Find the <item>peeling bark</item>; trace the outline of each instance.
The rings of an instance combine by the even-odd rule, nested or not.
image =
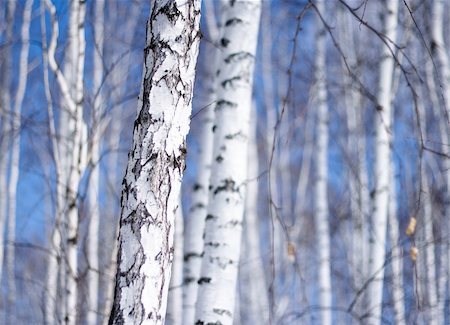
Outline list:
[[[138,112],[133,131],[133,143],[123,184],[119,238],[118,265],[114,300],[109,324],[164,324],[173,252],[174,218],[177,207],[182,174],[185,167],[185,138],[189,129],[192,94],[199,39],[200,0],[179,1],[155,1],[147,26],[147,37],[144,58],[143,78],[138,107]]]

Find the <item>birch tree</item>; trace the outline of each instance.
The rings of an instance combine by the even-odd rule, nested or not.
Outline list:
[[[5,49],[2,54],[1,72],[2,74],[1,79],[1,108],[0,112],[2,137],[0,143],[0,152],[7,153],[10,143],[11,127],[9,119],[11,104],[10,84],[11,72],[12,67],[11,66],[12,58],[10,49]],[[8,165],[8,154],[2,154],[0,157],[0,191],[5,194],[0,195],[0,280],[3,273],[5,246],[5,228],[8,214],[7,207],[8,177],[7,179]],[[16,3],[13,1],[9,1],[6,10],[6,16],[5,41],[11,44],[13,37],[13,24],[16,7]]]
[[[99,307],[98,299],[99,291],[99,246],[100,214],[99,202],[100,200],[99,194],[100,180],[100,158],[101,116],[103,112],[104,103],[102,90],[103,68],[103,45],[104,23],[104,1],[96,1],[95,6],[94,39],[96,47],[94,51],[94,59],[93,88],[95,93],[92,117],[91,163],[92,167],[89,183],[88,193],[89,199],[89,221],[87,242],[88,280],[88,305],[87,320],[88,324],[96,324]]]
[[[200,1],[193,0],[187,1],[154,1],[147,27],[147,38],[144,53],[144,62],[142,83],[136,120],[134,126],[132,148],[129,155],[127,170],[123,181],[122,206],[120,223],[118,263],[114,301],[110,319],[111,324],[164,324],[173,252],[174,219],[177,208],[185,154],[185,138],[189,128],[192,94],[199,39]]]
[[[390,165],[390,143],[392,99],[391,93],[394,64],[394,59],[392,55],[393,47],[391,42],[395,42],[397,29],[398,0],[391,1],[387,0],[382,7],[383,34],[386,42],[382,44],[381,55],[382,60],[379,66],[379,77],[377,95],[377,109],[375,121],[375,159],[374,166],[375,170],[374,175],[375,184],[374,195],[374,203],[372,215],[372,226],[370,234],[369,261],[369,266],[368,275],[371,279],[367,289],[365,302],[366,306],[366,310],[369,315],[368,324],[377,324],[381,323],[382,309],[385,254],[386,233],[388,216],[388,206],[390,175],[389,171]]]
[[[66,56],[68,60],[63,72],[56,61],[55,55],[59,31],[55,8],[50,0],[46,0],[46,5],[50,12],[52,27],[51,39],[48,48],[48,65],[54,74],[63,98],[63,108],[59,117],[59,125],[61,141],[53,141],[54,160],[56,165],[57,183],[57,208],[56,225],[52,235],[52,253],[48,264],[47,285],[48,295],[46,303],[46,317],[52,318],[55,314],[58,271],[61,285],[66,291],[60,304],[61,314],[66,323],[73,324],[77,321],[78,243],[78,225],[79,221],[78,196],[79,185],[86,166],[87,146],[87,129],[83,117],[83,101],[85,46],[84,24],[85,20],[86,3],[82,0],[73,0],[70,7],[69,28],[70,45]],[[50,130],[57,130],[52,119],[53,114],[49,114]],[[64,257],[64,263],[58,268],[58,258]]]
[[[220,53],[217,47],[219,45],[215,44],[208,49],[210,62],[205,62],[206,74],[207,81],[205,88],[206,93],[205,108],[200,114],[200,142],[196,155],[198,167],[198,173],[192,191],[192,202],[189,210],[185,233],[184,262],[183,277],[184,275],[183,298],[183,324],[190,324],[194,323],[195,311],[195,304],[197,300],[198,288],[198,281],[200,274],[203,251],[203,236],[208,205],[209,185],[211,170],[213,143],[214,109],[216,102],[215,92],[216,90],[216,71],[219,60]],[[212,40],[218,44],[217,30],[215,32],[215,22],[208,21],[208,30],[210,35],[216,37]],[[213,18],[213,13],[211,9],[208,16]]]
[[[317,109],[316,114],[317,119],[316,154],[315,206],[315,221],[317,241],[317,251],[319,263],[318,278],[318,293],[319,304],[322,310],[320,313],[320,324],[331,324],[331,312],[332,298],[331,294],[330,249],[329,218],[327,190],[328,174],[328,111],[326,81],[326,30],[320,18],[316,16],[316,33],[315,78],[315,101]],[[316,4],[318,12],[323,15],[325,11],[324,1],[318,0]]]
[[[242,226],[246,182],[247,178],[245,165],[247,154],[247,147],[251,102],[253,69],[258,35],[259,21],[261,5],[260,1],[230,1],[221,8],[224,19],[222,37],[220,41],[222,55],[219,63],[216,114],[213,130],[214,134],[213,163],[211,172],[209,205],[205,228],[204,251],[196,310],[195,322],[201,324],[211,323],[232,324],[233,319]]]
[[[22,45],[20,53],[19,63],[18,82],[15,99],[14,106],[12,113],[12,141],[9,182],[8,187],[8,243],[7,248],[8,300],[9,310],[7,320],[8,323],[15,323],[15,303],[16,298],[15,271],[15,248],[16,216],[16,205],[17,187],[19,176],[20,145],[21,111],[27,85],[28,72],[29,38],[31,20],[32,6],[33,0],[27,0],[25,4],[21,29],[21,35]]]

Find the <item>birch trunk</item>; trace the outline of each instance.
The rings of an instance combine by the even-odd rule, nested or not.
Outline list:
[[[74,79],[75,81],[74,111],[72,117],[75,126],[72,135],[74,141],[74,145],[70,159],[70,163],[67,188],[67,196],[66,200],[67,204],[66,248],[67,270],[66,285],[67,303],[65,320],[68,325],[77,323],[78,267],[78,238],[79,234],[78,225],[79,221],[78,200],[78,190],[82,174],[84,170],[86,162],[86,158],[87,130],[83,120],[83,103],[84,99],[83,90],[84,63],[85,57],[85,33],[84,29],[86,5],[85,0],[74,0],[76,4],[74,9],[77,16],[76,22],[77,30],[77,39],[75,73]]]
[[[183,317],[183,244],[183,218],[181,200],[180,196],[178,207],[175,214],[174,246],[172,269],[172,271],[168,296],[168,303],[166,319],[166,324],[171,325],[181,325]]]
[[[259,160],[257,142],[257,117],[256,110],[253,110],[251,117],[251,127],[248,152],[247,165],[248,182],[246,192],[244,224],[242,246],[243,244],[243,251],[241,255],[240,271],[242,284],[240,292],[241,314],[241,324],[269,324],[269,303],[267,293],[267,289],[261,250],[259,231],[260,227],[257,210],[259,190],[258,192],[259,173],[260,175],[258,160]]]
[[[97,317],[99,309],[98,297],[99,293],[99,248],[100,214],[99,203],[100,199],[99,195],[100,177],[100,136],[101,138],[100,121],[103,110],[103,94],[102,90],[103,68],[103,45],[104,23],[104,1],[96,1],[95,6],[94,41],[95,43],[94,58],[93,87],[95,94],[92,118],[92,136],[91,157],[92,169],[89,181],[88,195],[89,199],[89,221],[87,242],[88,280],[88,301],[87,324],[97,324]]]
[[[389,185],[390,181],[389,173],[391,156],[390,151],[391,113],[392,99],[391,93],[394,65],[394,60],[387,44],[393,49],[390,41],[396,42],[396,38],[398,7],[398,0],[390,1],[386,0],[383,6],[383,33],[387,39],[386,44],[382,44],[381,56],[382,60],[379,67],[379,75],[377,99],[378,105],[375,120],[375,171],[374,178],[375,182],[374,201],[374,206],[372,216],[372,227],[370,235],[370,248],[368,277],[373,277],[366,292],[366,310],[369,316],[368,324],[377,324],[381,323],[382,309],[385,253],[386,233],[388,214]]]
[[[392,296],[394,307],[395,324],[400,325],[405,325],[405,310],[404,301],[405,297],[403,283],[403,254],[399,234],[399,227],[397,211],[397,203],[396,182],[394,168],[394,164],[392,161],[390,172],[389,197],[389,208],[388,206],[389,214],[389,233],[392,249],[391,253],[392,255]]]
[[[326,32],[325,27],[319,17],[316,15],[316,24],[315,85],[315,101],[317,109],[316,115],[317,119],[316,152],[316,157],[315,204],[315,222],[317,241],[317,252],[319,261],[318,280],[318,303],[321,309],[320,316],[320,323],[324,325],[331,324],[332,320],[331,308],[332,304],[331,285],[329,219],[327,190],[328,174],[328,161],[327,157],[328,153],[328,111],[326,81]],[[317,9],[323,16],[325,13],[325,6],[324,1],[320,0],[316,2]]]
[[[138,113],[134,127],[132,149],[130,153],[126,174],[123,181],[122,204],[119,238],[118,266],[114,301],[110,320],[110,324],[164,324],[173,250],[174,219],[178,203],[181,180],[184,168],[185,138],[189,128],[192,94],[199,38],[200,1],[155,1],[148,21],[142,84],[138,107]]]
[[[8,302],[9,308],[6,321],[11,324],[16,323],[15,316],[16,286],[15,283],[15,243],[16,221],[16,201],[17,187],[19,175],[20,145],[21,111],[26,89],[28,73],[29,37],[31,20],[32,6],[33,0],[27,0],[25,4],[21,29],[21,33],[22,47],[20,52],[19,63],[18,82],[13,112],[12,113],[12,141],[9,182],[8,187],[8,234],[7,257],[8,291]]]
[[[193,188],[192,201],[190,209],[185,233],[184,264],[183,313],[183,324],[189,325],[194,323],[195,311],[195,305],[197,300],[198,290],[198,281],[200,274],[203,251],[203,237],[208,204],[209,186],[211,171],[213,144],[214,108],[215,104],[216,78],[216,71],[220,53],[215,46],[211,50],[211,62],[207,63],[211,69],[208,72],[208,81],[207,95],[206,108],[201,114],[201,120],[200,143],[197,154],[198,172]]]
[[[224,24],[221,42],[222,54],[218,78],[218,84],[215,124],[213,128],[214,136],[213,160],[210,185],[211,189],[205,228],[204,250],[196,311],[195,322],[201,324],[211,323],[232,324],[234,311],[243,214],[246,182],[247,178],[245,165],[247,152],[254,61],[256,50],[261,5],[260,1],[231,1],[223,7]]]
[[[47,286],[50,293],[56,292],[57,272],[65,271],[61,278],[61,288],[64,292],[58,305],[64,320],[67,324],[74,324],[77,320],[77,297],[78,265],[77,261],[78,239],[78,189],[82,174],[86,166],[86,153],[87,133],[86,126],[83,120],[83,84],[85,49],[84,25],[85,17],[85,0],[73,0],[70,7],[69,30],[70,44],[68,58],[68,64],[63,74],[55,59],[55,53],[59,31],[55,8],[50,0],[46,0],[46,5],[50,11],[52,27],[51,39],[48,50],[48,63],[55,76],[64,100],[63,105],[67,110],[62,109],[60,117],[60,129],[62,135],[66,135],[60,143],[55,143],[58,148],[60,162],[56,162],[58,183],[62,187],[57,189],[59,210],[62,216],[57,215],[57,225],[60,221],[62,230],[55,228],[52,236],[53,250],[55,254],[52,254],[48,269]],[[48,317],[54,317],[55,302],[47,301],[45,310],[49,312]],[[64,256],[64,265],[59,263],[61,267],[52,268],[58,261],[58,256]],[[63,245],[64,249],[61,255],[59,244]],[[56,294],[48,298],[56,300]]]
[[[11,50],[5,49],[4,53],[2,53],[1,85],[2,89],[1,96],[1,109],[0,114],[2,130],[1,128],[2,135],[0,143],[0,152],[7,153],[10,144],[11,126],[8,117],[10,115],[11,103],[10,93],[11,71]],[[2,154],[0,157],[0,191],[5,194],[0,196],[0,280],[2,279],[5,248],[5,228],[8,214],[7,205],[8,199],[6,194],[8,193],[7,177],[8,167],[8,154]],[[5,29],[5,41],[12,44],[14,18],[16,7],[16,1],[9,1],[6,12],[7,25]]]
[[[441,152],[448,156],[442,160],[442,169],[444,172],[444,181],[446,190],[444,211],[446,223],[447,238],[450,237],[450,172],[448,172],[450,169],[450,148],[448,144],[450,143],[450,65],[448,53],[448,48],[445,43],[444,38],[444,16],[445,0],[435,0],[433,3],[433,11],[431,31],[432,41],[431,48],[435,57],[437,58],[438,64],[439,74],[441,82],[444,102],[444,106],[446,119],[442,119],[442,112],[439,111],[439,102],[435,99],[433,105],[439,124],[439,131],[441,139]],[[448,290],[450,294],[450,278],[449,274],[450,270],[450,242],[447,240],[447,245],[443,244],[443,248],[447,253],[447,274],[442,276],[447,278],[440,283],[447,283]],[[443,296],[439,298],[442,310],[445,299]],[[435,94],[439,89],[433,85],[431,91]],[[450,310],[447,316],[450,320]],[[445,315],[441,316],[445,319]]]

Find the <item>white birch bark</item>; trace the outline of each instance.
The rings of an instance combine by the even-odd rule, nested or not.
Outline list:
[[[67,324],[74,324],[77,322],[78,268],[78,238],[79,234],[78,227],[79,220],[78,201],[78,189],[86,163],[86,157],[87,131],[86,126],[83,120],[83,85],[85,50],[85,34],[84,27],[86,4],[84,0],[74,0],[77,4],[74,9],[77,15],[76,23],[77,29],[76,35],[77,39],[75,73],[75,92],[74,101],[75,107],[74,114],[72,118],[75,126],[72,135],[74,144],[70,158],[70,163],[67,188],[67,196],[66,200],[67,207],[66,244],[66,256],[67,270],[66,286],[67,302],[65,320]]]
[[[389,208],[388,206],[389,214],[389,234],[392,248],[391,252],[392,258],[392,296],[394,307],[395,324],[400,325],[405,325],[405,310],[404,301],[405,297],[403,283],[403,253],[400,245],[401,245],[399,233],[399,226],[397,212],[397,200],[396,185],[394,164],[392,161],[390,171],[389,198]]]
[[[211,69],[208,72],[208,84],[207,93],[206,108],[201,114],[201,121],[200,142],[197,154],[198,173],[192,191],[192,201],[189,211],[185,234],[184,261],[185,259],[184,270],[183,305],[183,324],[193,324],[195,315],[195,305],[197,300],[198,288],[198,281],[200,274],[203,251],[203,237],[208,204],[209,186],[209,181],[211,173],[211,168],[213,145],[213,136],[214,116],[216,81],[216,71],[219,60],[220,53],[216,47],[212,47],[210,56],[211,61],[207,63]]]
[[[257,208],[259,191],[258,190],[259,174],[260,174],[258,161],[257,132],[257,118],[256,109],[253,108],[251,116],[251,129],[248,147],[247,170],[248,180],[246,192],[244,223],[240,272],[241,276],[240,301],[242,307],[240,310],[242,324],[269,324],[269,303],[267,293],[267,288],[263,265],[259,231],[260,227]]]
[[[256,50],[261,5],[260,1],[231,1],[223,7],[224,22],[221,44],[222,54],[218,76],[217,102],[214,130],[214,150],[210,184],[211,190],[205,228],[204,250],[196,311],[195,322],[199,324],[215,323],[232,324],[234,311],[238,267],[246,182],[247,178],[245,165],[247,152],[254,61]]]
[[[92,116],[91,164],[92,168],[89,181],[88,195],[89,201],[89,219],[87,243],[87,251],[88,271],[87,275],[88,297],[88,308],[86,320],[88,324],[97,324],[97,317],[99,309],[98,297],[99,293],[99,241],[100,219],[99,198],[100,176],[100,138],[101,134],[100,125],[100,121],[103,110],[103,94],[102,90],[103,68],[103,46],[104,24],[104,1],[96,1],[95,6],[94,41],[95,45],[93,63],[94,68],[93,77],[93,87],[95,95]]]
[[[16,198],[19,175],[20,145],[21,111],[27,84],[28,70],[29,38],[33,0],[27,0],[25,4],[21,29],[21,35],[22,45],[20,53],[19,62],[18,82],[15,99],[14,107],[12,113],[12,143],[11,152],[10,171],[8,189],[8,242],[6,255],[7,261],[8,287],[8,303],[9,309],[7,315],[7,322],[12,324],[16,322],[15,317],[16,286],[15,283],[15,243],[16,221]]]
[[[427,323],[431,325],[437,325],[437,301],[438,301],[436,284],[436,267],[435,248],[433,230],[433,213],[429,181],[427,173],[426,162],[426,152],[422,152],[420,167],[420,200],[422,212],[422,220],[421,224],[423,228],[423,241],[419,243],[421,252],[423,252],[423,256],[419,256],[417,263],[422,263],[424,272],[426,276],[425,283],[428,312],[426,313]],[[418,109],[421,129],[420,130],[420,138],[426,141],[427,139],[427,118],[424,106],[422,102],[418,102]]]
[[[391,119],[392,101],[391,91],[393,79],[394,63],[394,59],[388,46],[393,49],[390,41],[396,42],[396,38],[398,7],[398,0],[391,1],[387,0],[382,7],[383,13],[383,33],[387,39],[386,44],[382,44],[381,57],[382,60],[379,67],[379,76],[377,98],[378,105],[375,120],[375,162],[374,167],[375,171],[374,176],[375,183],[374,200],[374,204],[372,216],[372,228],[370,233],[369,262],[368,276],[371,280],[366,291],[366,295],[365,304],[369,319],[367,320],[368,324],[379,324],[381,320],[382,307],[386,236],[386,232],[388,217],[388,205],[390,176],[389,171],[391,163],[390,146]]]
[[[316,149],[315,153],[316,167],[315,192],[314,208],[315,210],[315,222],[317,242],[317,253],[319,262],[318,277],[318,303],[321,309],[320,314],[320,323],[324,325],[331,324],[332,320],[331,306],[332,306],[331,284],[330,253],[329,217],[328,204],[327,187],[328,179],[328,161],[327,157],[328,153],[328,111],[326,81],[326,32],[324,24],[317,15],[315,20],[316,28],[315,79],[315,97],[314,101],[317,108],[316,115],[317,126],[316,131]],[[316,4],[318,10],[323,16],[325,13],[324,1],[318,0]]]
[[[11,51],[6,49],[5,50],[2,56],[1,83],[2,88],[1,97],[1,108],[0,113],[2,138],[1,136],[0,149],[2,153],[7,153],[10,144],[11,134],[11,125],[9,120],[11,105],[10,91],[11,65]],[[7,200],[8,186],[7,180],[8,164],[8,154],[2,154],[0,157],[0,190],[3,195],[0,195],[0,280],[2,279],[5,248],[5,228],[8,214],[7,207],[8,198]],[[16,7],[15,1],[9,1],[6,12],[6,17],[7,25],[5,29],[5,39],[8,43],[12,43],[13,31],[13,24]]]
[[[444,220],[448,220],[445,225],[448,238],[450,235],[450,160],[448,156],[450,156],[450,148],[448,144],[450,143],[450,65],[447,45],[444,40],[444,28],[445,0],[433,0],[431,23],[432,21],[431,31],[432,41],[431,48],[435,57],[437,58],[440,79],[442,87],[442,90],[434,86],[430,91],[435,92],[443,93],[446,117],[446,119],[442,119],[442,112],[438,101],[434,100],[433,106],[439,123],[439,131],[442,145],[440,150],[448,157],[442,160],[442,169],[444,172],[444,181],[446,190],[444,211],[445,215]],[[447,245],[443,245],[443,249],[447,252],[447,275],[440,275],[447,278],[440,280],[441,284],[447,283],[447,289],[450,293],[450,241],[447,241]],[[443,309],[445,298],[440,296],[439,301]],[[447,317],[450,318],[450,311]]]
[[[171,325],[181,325],[183,318],[183,258],[184,260],[183,251],[183,219],[181,197],[180,198],[178,207],[175,214],[174,246],[172,269],[168,298],[168,302],[166,320],[166,324]]]
[[[353,226],[352,233],[352,251],[351,260],[354,282],[357,290],[362,287],[366,278],[367,270],[368,247],[367,224],[367,220],[370,214],[369,205],[370,200],[368,188],[366,160],[365,153],[366,146],[362,104],[362,97],[360,92],[354,85],[352,78],[349,75],[345,63],[342,59],[342,67],[344,71],[344,83],[347,88],[344,99],[344,103],[347,109],[348,146],[352,161],[351,168],[349,177],[350,197],[350,208]],[[347,54],[347,63],[351,68],[357,69],[358,63],[355,35],[351,16],[345,11],[341,10],[339,11],[342,24],[342,34],[340,37],[340,42],[350,49]],[[361,306],[358,304],[358,310]],[[356,69],[354,72],[358,73]]]
[[[74,324],[77,320],[77,300],[78,262],[77,258],[78,242],[78,188],[82,174],[86,166],[86,153],[87,133],[86,126],[83,120],[83,84],[85,49],[84,22],[85,18],[85,1],[79,0],[73,0],[71,4],[69,34],[71,45],[69,46],[68,65],[63,75],[55,59],[55,53],[59,31],[55,8],[51,2],[47,0],[46,5],[50,11],[52,27],[52,32],[48,52],[48,63],[55,76],[64,100],[63,104],[69,113],[65,115],[67,119],[60,118],[60,128],[67,137],[59,145],[60,170],[56,172],[61,178],[58,183],[63,184],[57,200],[60,200],[61,210],[57,212],[64,214],[65,219],[60,218],[64,230],[55,228],[52,238],[53,245],[62,244],[64,248],[63,252],[65,265],[61,265],[59,274],[64,268],[65,274],[62,279],[61,286],[65,292],[59,304],[64,321],[69,324]],[[58,277],[55,273],[58,268],[50,269],[51,264],[58,264],[56,259],[59,254],[52,254],[48,269],[47,284],[49,290],[56,291],[57,286],[56,282]],[[48,302],[49,317],[53,317],[55,306],[54,302]],[[58,253],[59,247],[54,245],[52,249]]]
[[[192,94],[199,38],[200,1],[154,1],[148,22],[141,93],[139,97],[138,112],[134,127],[133,143],[123,184],[121,217],[119,239],[118,267],[114,301],[110,320],[110,324],[164,324],[173,252],[174,219],[178,203],[181,180],[184,168],[185,138],[189,129]]]

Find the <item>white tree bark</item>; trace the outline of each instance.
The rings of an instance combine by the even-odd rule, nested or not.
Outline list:
[[[257,118],[256,109],[253,108],[251,118],[251,128],[249,142],[247,164],[247,174],[248,180],[246,192],[244,224],[242,246],[240,272],[242,285],[240,289],[241,319],[242,324],[269,324],[269,303],[267,293],[267,288],[263,265],[259,231],[260,227],[257,210],[259,193],[258,188],[259,176],[260,174],[258,161],[257,130]]]
[[[57,283],[57,267],[60,248],[59,244],[64,245],[63,253],[65,265],[60,265],[60,271],[65,270],[61,283],[61,288],[65,291],[59,304],[64,321],[68,324],[74,324],[77,320],[77,300],[78,262],[77,258],[78,244],[78,189],[82,174],[86,166],[87,131],[83,116],[83,84],[85,49],[84,22],[85,18],[85,0],[73,0],[70,7],[69,30],[69,36],[70,42],[67,66],[63,74],[55,60],[55,53],[59,31],[55,8],[50,0],[46,0],[46,5],[50,11],[52,27],[52,32],[48,52],[48,63],[55,76],[64,100],[63,105],[67,112],[62,109],[60,117],[60,125],[61,135],[66,135],[62,141],[58,144],[59,162],[55,162],[56,167],[61,167],[57,171],[58,184],[62,185],[57,191],[60,210],[56,212],[65,215],[65,220],[57,215],[56,227],[60,221],[62,230],[55,227],[52,237],[53,251],[57,254],[52,254],[49,263],[47,279],[48,292],[52,294],[47,302],[46,313],[47,317],[54,317],[56,293]]]
[[[183,258],[184,260],[183,251],[183,217],[181,200],[180,196],[178,207],[175,214],[174,248],[171,278],[168,296],[168,302],[166,320],[166,324],[171,325],[181,325],[183,318]]]
[[[0,152],[7,153],[10,144],[11,126],[9,119],[11,107],[10,88],[11,68],[11,50],[5,49],[2,59],[3,59],[1,72],[2,74],[1,79],[1,111],[0,109],[1,129],[2,135],[0,143]],[[8,165],[8,154],[2,154],[0,157],[0,190],[3,195],[0,195],[0,280],[2,279],[5,248],[5,228],[8,212],[7,207],[8,197],[7,199],[8,187],[7,179]],[[14,18],[16,7],[16,1],[10,1],[7,6],[6,15],[5,41],[12,44]]]
[[[317,108],[316,115],[317,122],[316,135],[316,148],[315,152],[316,168],[315,191],[314,210],[315,208],[315,222],[317,241],[317,253],[319,262],[318,277],[318,303],[321,309],[320,314],[320,323],[324,325],[331,324],[332,320],[331,305],[332,307],[331,281],[330,258],[330,245],[329,222],[327,187],[328,179],[328,161],[327,157],[328,153],[328,111],[326,81],[326,34],[325,26],[317,15],[315,22],[316,26],[315,81],[315,92],[313,102]],[[325,6],[324,1],[320,0],[315,3],[319,12],[323,15],[325,14]]]
[[[238,267],[246,182],[247,178],[245,164],[247,156],[247,147],[251,102],[253,69],[256,50],[261,5],[260,1],[231,1],[223,7],[224,22],[221,44],[222,56],[218,79],[216,114],[215,118],[213,160],[210,185],[211,189],[205,229],[204,251],[196,310],[195,323],[200,324],[215,323],[232,324],[233,320]]]
[[[95,95],[92,115],[91,156],[91,162],[92,168],[89,181],[88,195],[89,201],[89,221],[87,243],[87,251],[88,271],[87,275],[88,297],[88,308],[86,320],[88,324],[97,324],[97,317],[99,309],[98,297],[99,293],[99,241],[100,219],[99,198],[100,176],[100,138],[101,134],[100,121],[103,110],[103,94],[102,90],[103,68],[103,46],[104,24],[104,1],[96,1],[95,6],[94,41],[95,45],[93,63],[94,68],[93,77],[93,87]]]
[[[392,296],[394,307],[395,324],[400,325],[405,325],[405,310],[404,301],[405,297],[403,283],[403,253],[400,245],[401,245],[399,233],[399,226],[397,212],[397,194],[394,164],[392,161],[390,171],[389,198],[389,208],[388,206],[389,214],[389,233],[392,249],[391,253],[392,257]]]
[[[386,232],[388,217],[388,209],[390,174],[389,173],[391,157],[390,152],[391,112],[392,100],[391,91],[393,78],[394,64],[394,59],[388,46],[393,50],[393,46],[390,41],[396,42],[398,6],[398,0],[391,1],[387,0],[382,7],[384,20],[383,33],[387,39],[386,44],[382,44],[381,56],[382,60],[379,67],[379,75],[377,99],[378,104],[375,125],[376,130],[375,141],[375,171],[374,178],[375,182],[374,203],[372,218],[372,228],[370,234],[370,246],[368,278],[373,277],[366,291],[366,310],[369,315],[368,324],[379,324],[381,320],[382,305],[385,255]]]
[[[203,251],[203,237],[208,204],[209,186],[211,171],[213,144],[214,108],[216,105],[215,101],[216,79],[216,72],[220,54],[217,48],[213,47],[210,54],[211,61],[207,63],[211,71],[207,71],[208,85],[207,92],[206,109],[201,113],[201,121],[200,142],[197,153],[198,173],[192,191],[192,201],[189,211],[185,234],[184,261],[185,259],[184,270],[183,305],[183,324],[189,325],[194,323],[195,311],[195,305],[197,300],[198,288],[198,281],[200,274]],[[209,16],[213,15],[210,11]]]
[[[450,65],[448,51],[444,39],[444,18],[445,0],[435,0],[433,3],[431,22],[432,22],[431,31],[432,41],[431,48],[435,57],[436,57],[439,65],[439,74],[442,87],[442,90],[434,86],[430,91],[441,94],[441,90],[444,98],[444,112],[447,119],[442,119],[442,112],[438,101],[434,100],[433,107],[439,122],[439,131],[441,139],[441,152],[448,156],[442,160],[442,169],[444,172],[444,181],[446,190],[445,199],[445,205],[444,209],[445,217],[443,220],[447,220],[446,225],[447,236],[450,237],[450,171],[450,159],[447,158],[450,156],[450,148],[448,144],[450,143]],[[450,293],[450,241],[447,241],[447,245],[443,245],[443,249],[447,252],[447,276],[443,275],[446,279],[448,289]],[[441,295],[439,298],[442,310],[445,299]],[[442,279],[441,284],[446,282]],[[450,311],[447,317],[450,318]],[[430,79],[432,74],[430,74]]]
[[[8,316],[6,321],[12,324],[16,322],[15,317],[16,290],[15,281],[15,243],[16,221],[16,198],[19,175],[20,146],[21,110],[27,84],[28,69],[29,41],[32,7],[33,0],[27,0],[25,4],[21,29],[21,35],[22,45],[20,53],[19,62],[18,83],[16,93],[14,106],[12,114],[12,143],[11,152],[10,171],[8,189],[8,234],[7,257],[8,291]]]
[[[118,266],[114,301],[110,320],[110,324],[164,324],[173,252],[174,219],[178,203],[181,180],[184,168],[185,138],[189,129],[192,94],[199,38],[200,1],[154,1],[148,22],[141,93],[139,97],[138,114],[134,127],[133,143],[123,184],[122,201],[119,241]]]

